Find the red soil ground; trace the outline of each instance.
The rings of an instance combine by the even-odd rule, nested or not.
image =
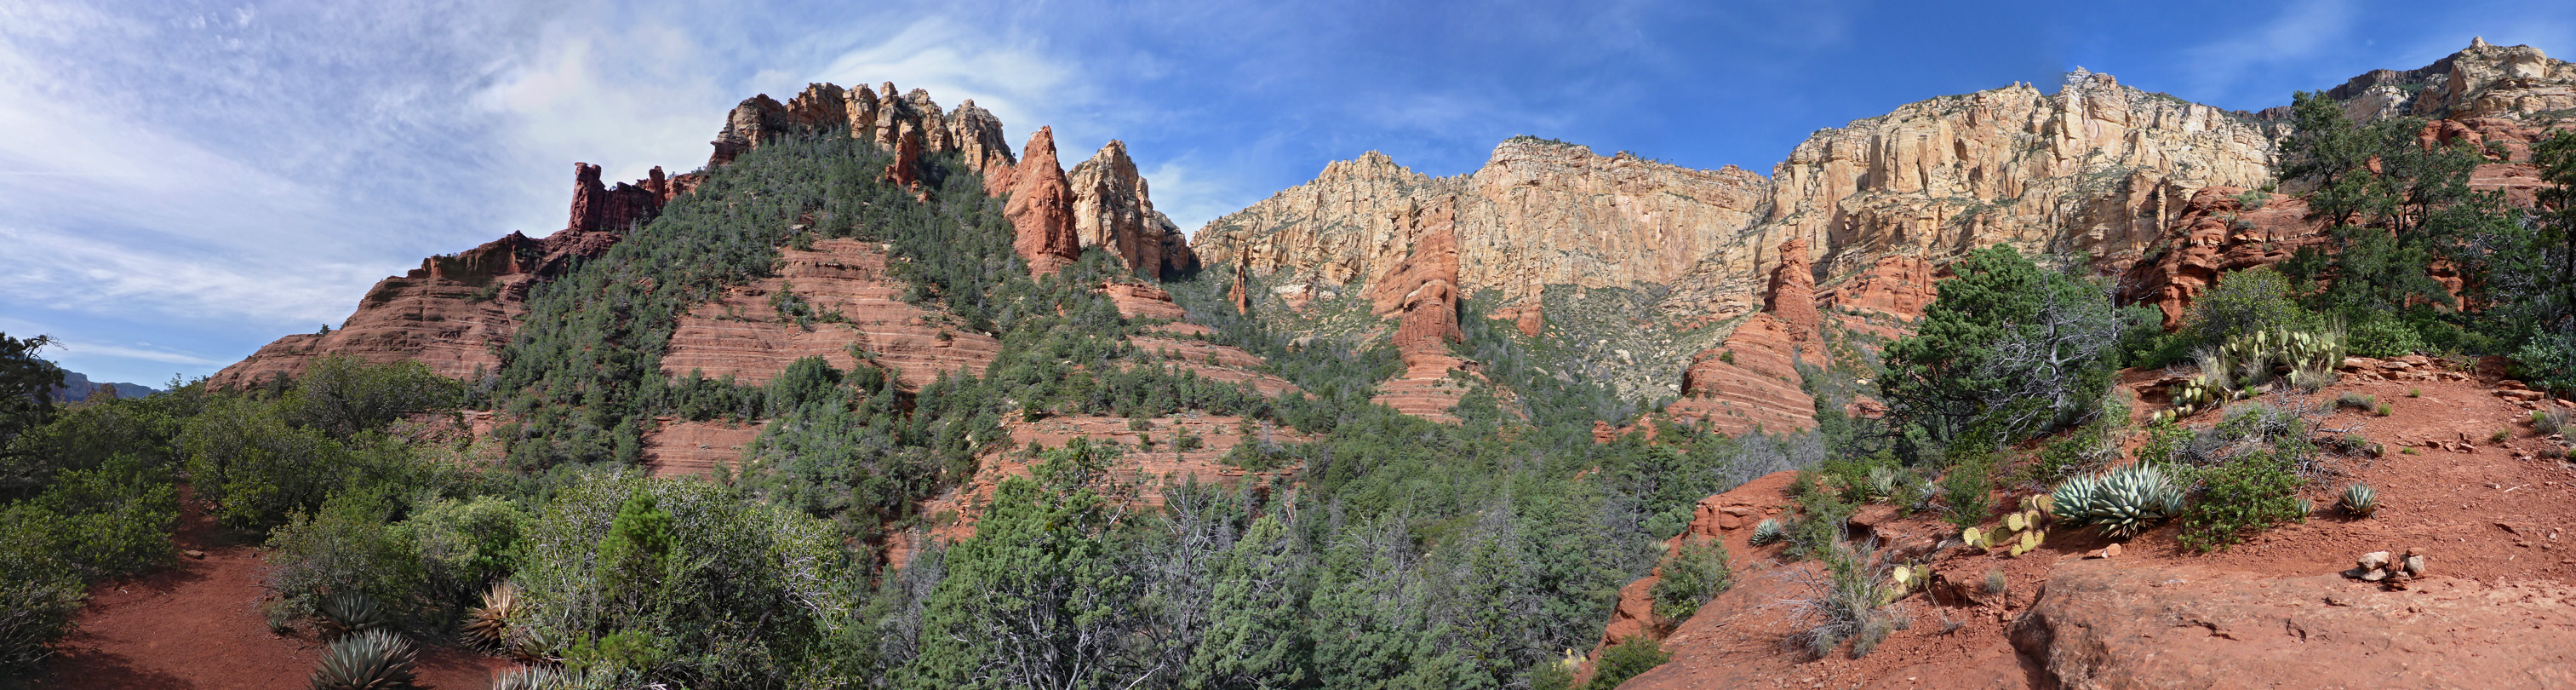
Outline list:
[[[2504,591],[2530,586],[2559,591],[2576,582],[2576,465],[2541,452],[2558,441],[2532,430],[2524,403],[2499,397],[2501,377],[2438,364],[2407,373],[2353,372],[2305,400],[2327,406],[2345,392],[2371,395],[2391,406],[2388,417],[2353,409],[2336,410],[2321,425],[2386,445],[2384,456],[2347,458],[2331,463],[2334,476],[2305,492],[2318,508],[2305,522],[2279,526],[2223,551],[2205,555],[2179,546],[2172,522],[2129,541],[2110,563],[2122,567],[2186,567],[2251,583],[2335,574],[2369,551],[2419,548],[2431,556],[2430,577],[2416,589]],[[1866,658],[1850,659],[1843,649],[1818,661],[1795,649],[1789,637],[1802,628],[1783,600],[1804,595],[1799,579],[1816,572],[1814,561],[1782,563],[1776,546],[1745,545],[1753,519],[1714,530],[1736,556],[1736,584],[1663,639],[1673,660],[1620,686],[1624,688],[2036,688],[2050,683],[2036,661],[2016,651],[2007,636],[2009,624],[2033,604],[2054,571],[2112,543],[2092,531],[2052,531],[2041,549],[2020,557],[1936,544],[1955,537],[1955,528],[1928,513],[1895,520],[1886,506],[1870,506],[1857,518],[1892,551],[1926,554],[1934,573],[1977,590],[1976,600],[1911,594],[1889,608],[1911,621]],[[2343,484],[2365,481],[2377,487],[2381,506],[2375,518],[2353,519],[2332,508]],[[1785,482],[1757,482],[1713,500],[1723,503],[1786,507]],[[1984,595],[1980,586],[1988,572],[2002,572],[2007,584],[2002,595]],[[2494,667],[2500,686],[2529,686],[2510,681],[2516,664],[2506,660]],[[2131,371],[2121,385],[2136,391],[2160,376]],[[2302,687],[2296,678],[2273,678],[2246,687]],[[2206,412],[2184,421],[2186,426],[2207,427],[2220,413]],[[2166,407],[2147,401],[2136,406],[2139,418]],[[1622,593],[1640,597],[1651,583],[1641,579]],[[1998,496],[2006,508],[2030,491]],[[2377,592],[2376,586],[2353,582],[2354,591]],[[2484,684],[2461,676],[2463,687]]]
[[[181,557],[175,566],[145,576],[93,586],[87,606],[76,617],[77,630],[59,645],[45,676],[34,679],[31,687],[75,690],[143,688],[268,690],[305,687],[324,647],[305,627],[286,635],[271,634],[258,607],[263,595],[259,578],[264,567],[260,551],[214,524],[193,501],[188,501],[175,541],[179,549],[204,551],[204,559]],[[416,672],[423,688],[489,688],[493,673],[510,666],[508,662],[450,648],[423,645]]]

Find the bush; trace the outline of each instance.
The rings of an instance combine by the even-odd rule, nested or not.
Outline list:
[[[1877,611],[1895,594],[1887,586],[1873,546],[1838,542],[1820,554],[1824,571],[1821,575],[1808,574],[1797,577],[1806,590],[1805,596],[1786,601],[1807,629],[1794,636],[1815,658],[1822,658],[1846,640],[1862,637],[1867,641],[1854,646],[1853,655],[1857,658],[1868,653],[1868,648],[1877,642],[1869,636],[1883,638],[1887,620]]]
[[[1611,690],[1636,676],[1663,664],[1670,659],[1670,653],[1664,650],[1660,642],[1643,635],[1629,637],[1605,649],[1586,687],[1590,690]]]
[[[214,504],[216,513],[227,526],[263,529],[285,521],[291,513],[316,511],[330,495],[348,488],[395,487],[408,491],[422,483],[429,470],[418,462],[413,448],[380,434],[366,433],[345,443],[316,428],[290,424],[292,405],[241,398],[218,399],[187,423],[178,441],[187,456],[191,483],[197,496]]]
[[[371,597],[399,615],[413,608],[425,579],[416,542],[385,524],[393,509],[390,501],[375,492],[346,492],[327,501],[317,513],[296,513],[270,535],[266,585],[277,597],[263,605],[273,620],[309,615],[317,611],[323,597],[352,591]]]
[[[2348,344],[2353,355],[2380,358],[2401,356],[2425,350],[2426,345],[2413,327],[2392,315],[2371,311],[2367,316],[2355,320],[2350,326]]]
[[[2233,458],[2210,472],[2200,498],[2185,515],[2178,541],[2184,546],[2208,553],[2242,541],[2246,536],[2276,524],[2303,519],[2307,512],[2301,508],[2298,490],[2305,484],[2294,470],[2290,454],[2268,449]]]
[[[2576,390],[2576,335],[2552,333],[2533,337],[2513,354],[2516,375],[2534,388],[2563,394]]]
[[[1706,539],[1688,538],[1676,552],[1667,556],[1659,566],[1660,578],[1650,591],[1655,615],[1676,624],[1689,619],[1704,602],[1728,589],[1733,584],[1728,552],[1723,546]]]
[[[93,470],[68,470],[58,475],[58,482],[35,500],[8,507],[8,519],[49,538],[50,550],[88,581],[138,573],[169,563],[175,554],[169,540],[179,512],[176,488],[165,471],[148,467],[131,455],[122,455]]]
[[[2546,409],[2534,410],[2529,419],[2536,434],[2549,435],[2557,434],[2567,427],[2571,414],[2566,408],[2553,406]]]
[[[2189,317],[2182,330],[2192,342],[2204,344],[2220,344],[2246,334],[2277,329],[2310,330],[2323,324],[2319,316],[2300,307],[2292,297],[2290,283],[2279,271],[2266,266],[2229,273],[2221,277],[2218,284],[2199,295],[2192,303]]]
[[[513,501],[490,496],[478,496],[469,501],[450,499],[424,503],[415,508],[410,518],[395,527],[398,534],[412,543],[420,558],[428,593],[443,603],[456,604],[465,602],[515,571],[514,551],[520,536],[532,518]]]
[[[68,631],[73,614],[79,609],[85,593],[82,582],[71,566],[53,554],[43,524],[22,522],[12,513],[0,513],[0,670],[29,669],[52,653],[51,644]]]
[[[1994,452],[1978,447],[1952,446],[1948,458],[1949,468],[1941,481],[1943,496],[1949,508],[1948,521],[1963,528],[1981,524],[1992,511],[1992,502],[1989,495],[1996,462]]]

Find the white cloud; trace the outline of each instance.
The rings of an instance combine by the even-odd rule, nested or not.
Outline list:
[[[993,113],[1021,137],[1041,126],[1054,126],[1062,158],[1079,159],[1082,151],[1115,136],[1089,130],[1089,122],[1066,121],[1095,99],[1091,85],[1077,77],[1080,71],[1075,56],[1050,53],[1037,43],[1009,40],[943,17],[931,17],[912,22],[884,40],[846,49],[815,70],[810,80],[873,88],[882,82],[892,81],[900,91],[923,87],[945,107],[954,107],[967,98]]]

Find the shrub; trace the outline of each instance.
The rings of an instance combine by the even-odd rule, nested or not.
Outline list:
[[[1656,616],[1677,624],[1690,618],[1704,602],[1729,588],[1732,583],[1729,555],[1723,546],[1704,539],[1690,538],[1674,553],[1667,556],[1659,566],[1660,578],[1650,591]]]
[[[2542,435],[2558,434],[2566,427],[2571,416],[2566,408],[2553,406],[2545,409],[2535,410],[2531,413],[2531,423],[2535,433]]]
[[[2356,392],[2347,392],[2338,397],[2336,401],[2337,407],[2348,408],[2366,411],[2374,409],[2378,404],[2377,399],[2373,396]]]
[[[1896,593],[1888,588],[1873,545],[1837,542],[1819,554],[1824,571],[1821,575],[1803,574],[1795,577],[1806,589],[1805,595],[1786,601],[1807,629],[1794,636],[1816,658],[1824,657],[1845,640],[1863,635],[1885,621],[1878,611]],[[1855,657],[1868,653],[1865,646],[1855,645]]]
[[[30,668],[52,653],[52,643],[65,634],[85,595],[82,582],[71,566],[53,554],[42,524],[20,523],[13,511],[0,514],[0,670]]]
[[[123,454],[94,469],[62,471],[56,483],[35,500],[8,507],[11,522],[23,522],[50,540],[50,550],[86,579],[93,580],[138,573],[170,562],[176,556],[169,539],[179,511],[176,489],[165,469],[149,467],[133,455]]]
[[[2530,339],[2512,355],[2516,375],[2537,389],[2561,393],[2576,391],[2576,334],[2560,333],[2544,333]]]
[[[394,527],[399,535],[411,542],[419,555],[429,593],[445,602],[463,602],[516,570],[512,553],[524,528],[533,519],[513,501],[491,496],[479,496],[469,501],[446,499],[418,505],[409,519]]]
[[[2221,344],[2248,334],[2279,329],[2307,330],[2322,324],[2320,317],[2300,307],[2292,297],[2289,281],[2278,271],[2266,266],[2225,274],[2218,283],[2196,298],[2182,332],[2195,342],[2206,344]]]
[[[1612,690],[1637,675],[1661,665],[1670,659],[1670,653],[1664,650],[1660,643],[1643,634],[1625,639],[1605,649],[1586,687],[1591,690]]]
[[[2051,504],[2061,523],[2069,527],[2099,526],[2104,534],[2114,539],[2129,539],[2157,523],[2180,514],[2184,507],[2184,494],[2160,465],[2141,462],[2091,475],[2074,478],[2060,484],[2051,496]]]
[[[2348,343],[2352,353],[2359,356],[2380,358],[2401,356],[2425,350],[2426,346],[2414,328],[2401,319],[2379,312],[2369,312],[2370,316],[2362,317],[2350,326]]]
[[[2304,483],[2294,471],[2292,454],[2276,448],[2241,455],[2220,465],[2210,472],[2201,496],[2184,517],[2183,528],[2177,540],[2184,546],[2206,552],[2217,550],[2241,541],[2248,535],[2282,522],[2301,520],[2306,514],[2299,506],[2298,490]]]
[[[384,524],[392,506],[379,493],[351,492],[330,499],[317,514],[297,513],[271,534],[265,586],[277,597],[263,604],[273,615],[287,618],[315,613],[326,596],[343,593],[361,594],[400,612],[410,608],[425,581],[416,544]]]
[[[2379,404],[2375,411],[2376,416],[2385,417],[2390,416],[2393,412],[2393,407],[2389,404],[2384,402]]]
[[[1994,452],[1978,447],[1965,448],[1954,446],[1949,456],[1950,468],[1941,481],[1943,496],[1949,508],[1948,521],[1962,527],[1974,526],[1983,522],[1993,508],[1989,494],[1995,463]]]

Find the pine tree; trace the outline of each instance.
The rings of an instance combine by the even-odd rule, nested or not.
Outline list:
[[[1095,486],[1105,475],[1115,451],[1080,437],[1047,453],[1031,477],[1003,480],[973,537],[954,545],[945,556],[946,577],[935,590],[924,614],[921,650],[905,680],[914,688],[1037,688],[1051,690],[1121,686],[1118,651],[1132,622],[1134,579],[1116,569],[1109,532],[1118,511]]]
[[[1190,661],[1183,685],[1188,688],[1244,688],[1267,689],[1295,687],[1306,677],[1304,653],[1307,643],[1300,627],[1305,596],[1300,578],[1312,565],[1301,544],[1276,517],[1266,515],[1254,521],[1241,539],[1218,560],[1213,572],[1214,587],[1207,603],[1209,626]]]

